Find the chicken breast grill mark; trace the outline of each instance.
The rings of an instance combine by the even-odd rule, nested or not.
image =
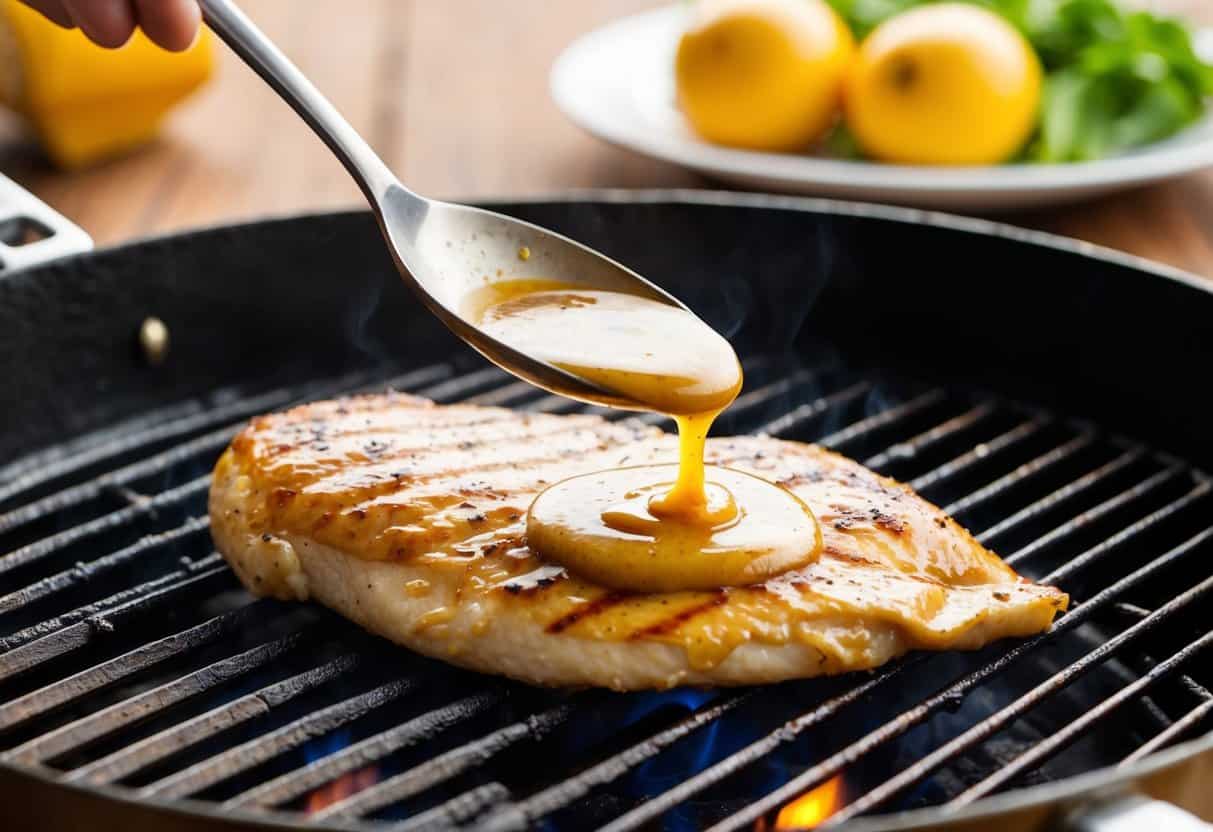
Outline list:
[[[420,652],[474,669],[547,685],[594,685],[626,690],[693,684],[749,684],[873,668],[911,649],[976,649],[996,639],[1042,632],[1069,603],[1065,592],[1025,581],[955,522],[908,488],[816,446],[761,437],[709,439],[707,461],[761,476],[793,491],[812,508],[822,527],[824,550],[817,561],[759,585],[698,592],[630,594],[599,587],[540,559],[525,546],[525,514],[534,496],[550,483],[594,470],[677,460],[676,438],[634,421],[611,423],[596,417],[517,413],[497,408],[441,406],[410,396],[391,394],[316,403],[256,419],[235,439],[217,464],[209,503],[215,543],[252,593],[288,599],[316,599],[370,630]]]

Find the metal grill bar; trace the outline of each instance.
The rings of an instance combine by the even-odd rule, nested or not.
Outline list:
[[[1178,513],[1209,493],[1210,487],[1209,482],[1199,481],[1189,492],[1110,537],[1098,545],[1070,560],[1041,579],[1042,583],[1056,584],[1062,582],[1091,563],[1147,529]]]
[[[340,392],[350,390],[355,394],[382,390],[411,391],[436,382],[450,376],[454,370],[448,363],[437,363],[408,371],[385,380],[376,380],[364,385],[350,385],[341,381],[329,386],[333,391]]]
[[[444,402],[466,399],[477,391],[503,382],[512,381],[513,377],[493,365],[480,370],[462,374],[446,381],[418,390],[417,395],[437,401]]]
[[[1200,723],[1207,716],[1213,711],[1213,699],[1206,699],[1178,720],[1130,754],[1122,761],[1121,766],[1129,765],[1167,746]]]
[[[757,432],[778,436],[786,436],[803,424],[823,414],[832,409],[865,396],[873,390],[870,382],[863,381],[851,385],[841,390],[819,398],[811,402],[798,406],[787,413],[762,425]]]
[[[96,783],[113,782],[144,769],[182,750],[247,721],[267,715],[275,708],[358,667],[358,657],[346,655],[272,685],[266,686],[253,693],[240,697],[224,705],[132,744],[70,772],[65,779],[69,781],[86,781]]]
[[[45,448],[0,465],[0,481],[9,483],[32,471],[37,471],[111,441],[116,437],[138,434],[150,428],[186,417],[195,416],[208,410],[208,406],[198,398],[194,398],[144,410],[134,416],[56,445]]]
[[[962,471],[955,466],[956,460],[950,460],[922,474],[919,478],[931,478],[935,483],[943,482]],[[1006,481],[1002,487],[1009,487],[1029,476],[1033,471],[1024,469],[1028,466],[1022,466],[1020,468],[1000,480]],[[1030,436],[1035,432],[1029,432]],[[1003,434],[1001,438],[1008,435]],[[1003,447],[1010,447],[1009,444]]]
[[[115,457],[220,424],[229,423],[280,407],[292,399],[291,391],[279,389],[225,406],[206,409],[196,414],[147,427],[138,431],[123,434],[105,443],[37,467],[0,487],[0,503]]]
[[[945,401],[947,397],[946,391],[937,388],[907,401],[900,405],[884,410],[817,440],[818,445],[835,450],[862,436],[882,428],[887,427]]]
[[[956,805],[965,805],[997,789],[1020,775],[1029,767],[1053,755],[1075,739],[1084,731],[1107,716],[1126,702],[1172,672],[1213,643],[1213,632],[1209,632],[1189,644],[1179,652],[1149,670],[1146,674],[1111,696],[1103,700],[1069,724],[1064,726],[1039,744],[955,798],[952,803]],[[1213,587],[1213,577],[1202,583],[1201,587]]]
[[[258,601],[211,619],[186,630],[146,644],[136,649],[6,703],[0,711],[0,732],[33,718],[49,712],[86,695],[114,684],[134,674],[166,660],[215,642],[243,624],[251,614],[265,612],[268,601]]]
[[[939,467],[910,481],[911,487],[919,491],[924,491],[937,484],[964,472],[983,462],[988,458],[1005,450],[1023,440],[1038,434],[1042,429],[1051,424],[1053,420],[1047,417],[1037,417],[1025,422],[961,455]]]
[[[954,516],[962,513],[1005,493],[1026,480],[1074,456],[1095,444],[1098,436],[1092,432],[1084,432],[1073,439],[1021,465],[1011,472],[968,495],[944,507],[943,512]]]
[[[884,451],[868,458],[862,463],[867,467],[877,470],[882,470],[892,462],[911,459],[924,451],[959,432],[968,429],[994,414],[997,409],[992,402],[984,402],[938,425],[903,442],[896,443]]]
[[[235,577],[218,556],[213,555],[187,567],[114,594],[108,598],[17,633],[5,640],[9,652],[0,655],[0,681],[20,674],[43,662],[59,657],[91,643],[99,633],[110,633],[124,617],[156,608],[192,591],[199,593],[222,586],[235,586]]]
[[[95,576],[161,549],[183,542],[209,529],[209,517],[190,518],[184,525],[167,531],[146,536],[129,546],[90,562],[78,564],[71,568],[54,574],[0,597],[0,615],[11,612],[33,602],[92,580]]]
[[[816,372],[801,368],[794,371],[789,375],[768,383],[758,388],[742,393],[730,406],[730,412],[744,411],[750,408],[767,404],[777,397],[787,395],[800,386],[811,383],[818,377]]]
[[[0,533],[4,533],[83,504],[104,495],[116,493],[119,489],[144,478],[160,474],[203,454],[219,452],[230,441],[237,428],[233,426],[194,439],[155,455],[46,496],[0,515]]]
[[[341,749],[299,769],[284,774],[226,801],[222,805],[229,808],[258,806],[267,808],[282,805],[346,774],[374,763],[391,754],[433,737],[445,730],[483,713],[501,701],[499,693],[479,693],[427,712],[404,723]]]
[[[139,790],[138,795],[146,797],[187,797],[230,778],[310,740],[321,736],[392,701],[411,690],[417,684],[415,679],[405,678],[382,685],[373,690],[311,713],[273,732],[237,746],[153,783]]]
[[[88,745],[95,740],[255,669],[282,655],[298,643],[300,636],[295,634],[259,646],[122,701],[95,713],[62,726],[13,749],[3,756],[6,760],[26,764],[42,763]]]
[[[1060,507],[1145,458],[1147,452],[1145,448],[1137,447],[1127,451],[1116,458],[1083,476],[1037,500],[987,529],[976,537],[987,546],[993,540],[1005,533],[1052,510]]]
[[[508,748],[524,740],[536,741],[569,720],[575,713],[573,706],[564,704],[527,719],[510,724],[472,742],[446,752],[399,774],[378,783],[344,800],[339,801],[312,815],[317,820],[332,817],[352,817],[363,816],[407,799],[483,763]]]
[[[477,817],[489,806],[496,805],[510,798],[510,790],[499,782],[491,782],[474,789],[441,805],[391,827],[391,832],[425,832],[451,829]]]
[[[1066,523],[1035,539],[1004,559],[1011,566],[1021,562],[1052,545],[1074,530],[1086,526],[1123,508],[1129,504],[1146,496],[1187,473],[1183,467],[1175,466],[1159,472],[1074,517]]]
[[[517,381],[467,398],[463,403],[485,406],[505,406],[512,402],[516,402],[535,397],[541,392],[532,385],[523,381]]]
[[[141,518],[154,515],[159,511],[175,506],[205,494],[210,486],[210,475],[206,474],[181,485],[90,521],[85,522],[17,549],[0,558],[0,575],[43,559],[97,535],[129,526]]]

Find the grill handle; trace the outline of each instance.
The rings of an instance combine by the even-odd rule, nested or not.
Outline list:
[[[0,175],[0,278],[14,270],[41,265],[60,258],[93,250],[93,240],[86,232],[10,179]]]
[[[1071,815],[1063,826],[1063,832],[1213,832],[1213,825],[1172,804],[1134,793],[1125,794],[1084,807]]]

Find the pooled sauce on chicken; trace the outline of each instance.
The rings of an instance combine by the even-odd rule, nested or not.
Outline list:
[[[527,543],[542,557],[608,587],[640,591],[680,591],[753,584],[811,562],[821,551],[821,533],[809,508],[791,492],[749,474],[704,465],[704,445],[712,422],[736,397],[742,386],[741,366],[730,344],[691,312],[660,301],[618,292],[589,290],[554,281],[520,280],[493,284],[474,300],[481,329],[504,343],[609,391],[601,403],[628,409],[649,410],[673,416],[679,429],[680,463],[619,468],[566,479],[539,493],[527,515]]]

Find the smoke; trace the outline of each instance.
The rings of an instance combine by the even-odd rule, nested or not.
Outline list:
[[[839,267],[843,262],[836,235],[835,220],[823,218],[813,224],[802,250],[784,255],[790,262],[783,265],[787,277],[772,276],[772,285],[791,282],[778,298],[770,328],[770,348],[784,353],[795,352],[795,345],[813,334],[810,316],[824,291],[836,278]],[[813,357],[809,360],[814,364],[829,363]],[[830,352],[822,343],[817,348],[824,352]]]
[[[373,334],[370,324],[373,317],[380,307],[386,281],[394,276],[373,274],[358,284],[341,313],[341,325],[347,341],[356,348],[361,357],[368,358],[375,363],[392,363],[394,357],[388,347]]]

